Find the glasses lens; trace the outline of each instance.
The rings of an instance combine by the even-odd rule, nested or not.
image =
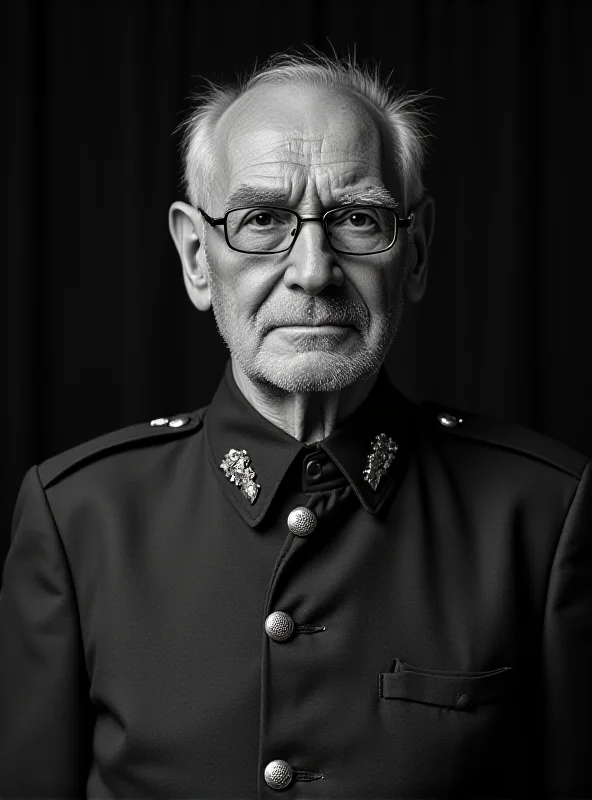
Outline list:
[[[358,206],[341,209],[336,209],[328,213],[325,219],[331,245],[334,249],[345,253],[360,254],[372,254],[389,248],[395,241],[397,230],[397,219],[394,212],[384,208],[368,206]]]
[[[293,212],[281,208],[253,208],[237,209],[228,213],[226,223],[228,240],[231,246],[244,252],[260,252],[269,253],[282,251],[290,247],[298,225],[298,220]]]

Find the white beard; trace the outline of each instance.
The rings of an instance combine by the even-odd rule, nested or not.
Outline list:
[[[304,312],[303,301],[300,297],[296,303],[274,302],[273,308],[264,304],[251,324],[245,322],[225,288],[215,275],[208,257],[207,245],[204,236],[203,243],[210,284],[212,306],[218,330],[239,367],[251,382],[288,393],[302,393],[338,391],[353,383],[368,378],[380,369],[394,341],[402,320],[404,305],[405,274],[412,243],[409,236],[395,304],[388,298],[382,314],[372,322],[366,308],[348,298],[336,295],[310,296],[306,301],[306,312],[309,316],[353,323],[359,334],[358,345],[348,352],[339,352],[330,336],[306,338],[306,347],[294,346],[294,352],[288,355],[275,352],[265,342],[266,322],[291,322],[297,307],[300,318]]]

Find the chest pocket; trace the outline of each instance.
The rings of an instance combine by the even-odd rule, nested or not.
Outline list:
[[[424,669],[410,665],[397,658],[394,671],[379,674],[379,698],[412,701],[462,711],[469,711],[482,704],[499,701],[511,691],[514,677],[512,667],[503,667],[492,671],[476,672],[458,672]]]

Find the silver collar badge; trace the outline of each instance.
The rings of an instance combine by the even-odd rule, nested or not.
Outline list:
[[[225,456],[220,466],[227,478],[238,487],[252,505],[257,498],[260,487],[260,485],[254,482],[256,474],[250,465],[251,460],[245,449],[241,450],[231,449]]]
[[[364,479],[369,483],[373,490],[377,489],[379,482],[392,463],[399,448],[394,440],[381,433],[375,437],[372,443],[372,451],[367,458],[367,465],[363,473]]]

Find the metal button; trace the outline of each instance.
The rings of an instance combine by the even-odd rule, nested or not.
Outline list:
[[[306,476],[311,479],[315,480],[321,477],[322,473],[322,467],[320,463],[316,460],[312,460],[307,463],[305,470]]]
[[[438,422],[445,427],[454,427],[463,422],[462,418],[458,418],[451,414],[444,412],[438,415]]]
[[[176,417],[172,419],[168,422],[169,427],[176,428],[181,427],[187,424],[191,419],[187,416],[179,416],[181,417]]]
[[[467,709],[472,706],[472,701],[470,695],[464,694],[459,695],[456,701],[456,707],[459,709]]]
[[[284,641],[290,637],[295,627],[294,622],[290,616],[286,612],[278,611],[270,614],[265,621],[265,630],[268,636],[275,641]]]
[[[287,521],[289,530],[294,534],[301,537],[309,535],[315,528],[317,524],[317,517],[310,509],[301,506],[292,510],[289,515]]]
[[[153,426],[163,426],[168,424],[169,422],[168,418],[159,418],[151,420],[150,425]]]
[[[279,790],[286,788],[291,783],[293,775],[293,771],[289,764],[283,760],[273,760],[265,767],[264,776],[267,785],[274,789]]]

